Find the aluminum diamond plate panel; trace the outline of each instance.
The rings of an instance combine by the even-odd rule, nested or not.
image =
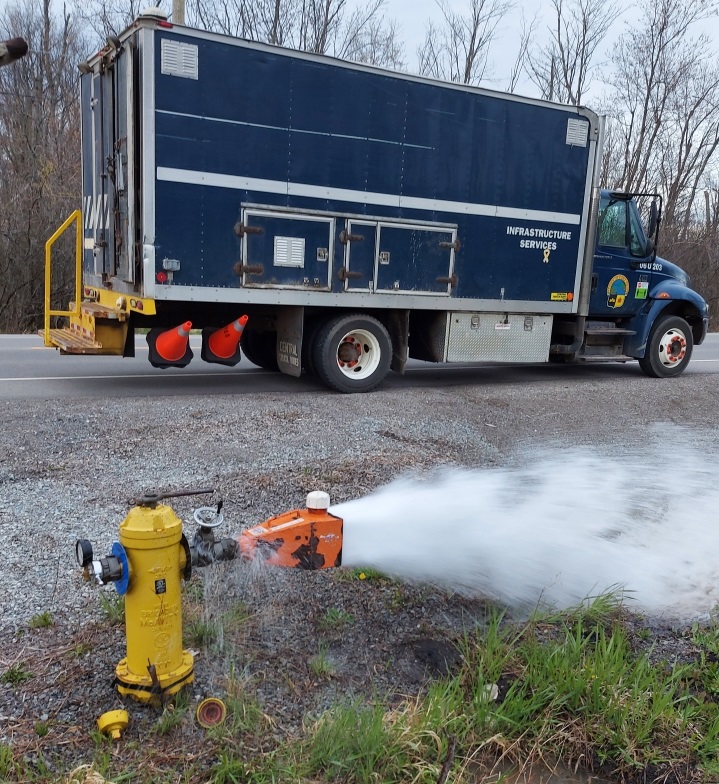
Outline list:
[[[448,362],[474,362],[478,361],[501,362],[548,362],[552,323],[552,315],[534,316],[523,314],[487,313],[451,313],[447,357]]]

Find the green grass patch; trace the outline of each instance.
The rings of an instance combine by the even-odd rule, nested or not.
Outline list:
[[[287,731],[264,712],[258,695],[267,687],[267,671],[231,671],[216,691],[228,707],[225,723],[203,732],[201,747],[206,756],[180,772],[152,770],[153,781],[200,781],[216,784],[306,784],[379,784],[476,783],[476,763],[492,765],[497,759],[521,769],[557,760],[570,767],[591,768],[612,780],[711,784],[719,779],[719,628],[693,628],[690,637],[696,659],[675,665],[636,650],[624,625],[625,605],[618,595],[605,595],[563,613],[536,614],[523,624],[512,623],[497,612],[457,643],[462,659],[453,675],[428,681],[415,696],[389,701],[383,697],[344,699],[322,713],[305,715],[304,726]],[[188,694],[180,693],[134,750],[126,742],[122,755],[115,755],[112,742],[96,737],[92,763],[111,781],[145,782],[143,761],[171,743],[184,742],[195,730]],[[297,678],[298,689],[316,689],[317,703],[324,705],[327,693],[344,694],[342,676],[337,676],[323,643],[310,659],[304,672],[299,667],[284,673]],[[0,780],[42,780],[42,761],[20,767],[11,747],[0,745]],[[332,632],[355,621],[347,612],[331,607],[323,617]],[[247,612],[240,604],[229,611],[240,625]],[[35,724],[36,736],[41,737],[47,726]],[[271,677],[284,675],[280,666]]]
[[[213,645],[219,639],[220,633],[220,626],[218,622],[212,621],[206,621],[202,619],[195,619],[188,622],[185,626],[184,634],[185,644],[194,647],[203,647],[207,648]]]
[[[5,670],[0,676],[0,683],[2,683],[13,686],[17,686],[22,684],[34,677],[34,673],[27,669],[23,662],[18,662]]]
[[[189,711],[189,697],[187,692],[183,690],[173,696],[173,702],[167,705],[160,716],[154,724],[151,730],[152,734],[163,736],[170,733],[183,722]]]
[[[9,780],[11,774],[15,773],[16,767],[12,746],[2,743],[0,746],[0,780]]]
[[[30,628],[34,629],[47,628],[53,626],[54,622],[52,614],[47,610],[39,614],[34,615],[30,620],[29,624]]]
[[[323,616],[317,620],[317,626],[322,631],[339,631],[355,623],[355,618],[349,613],[341,609],[335,608],[328,608]]]
[[[99,594],[99,600],[101,609],[107,620],[113,625],[118,625],[124,623],[125,617],[125,603],[124,596],[114,592],[107,592],[101,591]]]
[[[329,656],[326,645],[320,644],[317,654],[316,654],[309,659],[309,663],[310,669],[314,676],[321,679],[330,677],[334,675],[336,667]]]

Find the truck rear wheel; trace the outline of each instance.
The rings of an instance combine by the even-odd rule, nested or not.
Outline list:
[[[277,333],[274,331],[259,331],[245,327],[241,339],[241,348],[247,359],[253,364],[270,371],[279,371],[276,349],[277,339]]]
[[[392,352],[392,343],[386,328],[374,317],[359,315],[349,315],[331,319],[319,328],[312,347],[313,369],[318,378],[327,386],[341,393],[367,392],[377,387],[389,372]]]
[[[690,361],[693,349],[693,338],[690,326],[683,318],[675,316],[667,316],[658,319],[651,331],[644,357],[639,360],[640,366],[644,373],[652,377],[658,378],[676,376],[682,373]]]

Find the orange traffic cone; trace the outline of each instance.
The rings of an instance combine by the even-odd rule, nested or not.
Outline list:
[[[164,369],[170,367],[185,367],[193,357],[193,353],[189,345],[189,336],[192,325],[191,321],[187,321],[177,327],[169,330],[164,330],[160,328],[155,328],[150,331],[147,336],[150,363],[155,367]]]
[[[248,320],[248,316],[244,315],[221,329],[206,328],[202,334],[203,340],[201,353],[202,359],[208,362],[233,366],[241,360],[240,342],[243,331]]]

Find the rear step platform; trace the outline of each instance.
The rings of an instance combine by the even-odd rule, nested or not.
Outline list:
[[[102,353],[102,345],[90,338],[84,336],[77,330],[68,328],[49,329],[49,341],[64,354],[98,354]],[[46,334],[40,329],[38,333],[42,338]]]
[[[81,302],[78,314],[70,317],[70,323],[68,327],[49,329],[46,343],[57,348],[64,354],[109,355],[123,356],[128,327],[127,321],[129,314],[123,309],[92,302]],[[45,339],[46,335],[44,330],[40,330],[39,335]],[[74,304],[70,303],[70,309],[74,311]]]

